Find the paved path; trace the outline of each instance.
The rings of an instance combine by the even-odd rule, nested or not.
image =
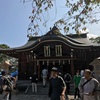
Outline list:
[[[34,95],[20,94],[16,94],[18,95],[13,95],[12,98],[12,100],[50,100],[50,97],[49,99],[47,95]],[[73,100],[73,95],[69,95],[68,98],[69,96],[69,100]],[[2,98],[2,95],[0,95],[0,100],[4,100]]]
[[[18,84],[18,85],[21,89],[20,93],[19,91],[18,94],[14,93],[13,92],[12,100],[50,100],[50,97],[49,99],[47,95],[48,93],[48,83],[46,88],[43,88],[42,83],[38,83],[38,93],[34,94],[32,93],[31,86],[29,89],[27,93],[25,94],[24,95],[26,88],[27,90],[27,86],[31,85],[30,81],[24,81],[26,82],[20,81]],[[73,98],[73,95],[68,95],[69,99],[69,100],[73,100],[74,96]],[[0,95],[0,100],[4,100],[1,98],[4,96]],[[73,90],[72,88],[71,90]],[[22,90],[23,90],[23,91],[22,92]]]

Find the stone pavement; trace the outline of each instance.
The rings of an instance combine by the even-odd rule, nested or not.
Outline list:
[[[31,95],[23,94],[19,94],[15,95],[15,93],[12,97],[12,100],[50,100],[50,97],[49,99],[47,95]],[[69,99],[69,100],[73,100],[73,95],[68,95]],[[2,95],[0,95],[0,100],[4,100],[2,98]]]
[[[12,100],[50,100],[50,98],[48,98],[48,94],[47,96],[48,92],[48,86],[50,84],[47,84],[47,86],[44,88],[42,85],[42,83],[38,83],[38,93],[32,93],[32,89],[30,81],[19,81],[18,85],[19,89],[17,90],[19,90],[17,94],[16,92],[14,93],[13,91]],[[69,100],[73,100],[74,96],[72,95],[68,95],[69,99]],[[4,96],[0,95],[0,100],[4,100],[1,98]],[[73,87],[72,89],[73,86],[71,86],[71,90],[73,90]],[[29,88],[27,87],[29,86]],[[27,89],[28,88],[28,91]]]

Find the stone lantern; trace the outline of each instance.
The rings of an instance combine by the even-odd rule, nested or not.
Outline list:
[[[100,57],[99,57],[95,59],[94,60],[94,61],[89,64],[92,65],[94,68],[95,77],[99,80],[98,77],[99,79],[100,73]]]

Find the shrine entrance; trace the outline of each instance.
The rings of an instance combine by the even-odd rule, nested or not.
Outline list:
[[[46,68],[48,71],[48,79],[49,79],[52,67],[57,67],[59,72],[60,72],[63,77],[66,73],[70,73],[72,76],[74,73],[73,74],[74,70],[72,69],[75,69],[71,67],[75,67],[70,63],[72,63],[71,60],[41,60],[43,61],[38,61],[37,72],[39,81],[40,80],[42,80],[41,74],[43,69]]]

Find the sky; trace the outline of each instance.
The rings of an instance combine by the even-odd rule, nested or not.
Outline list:
[[[0,0],[0,44],[6,44],[11,47],[18,47],[24,45],[28,40],[27,36],[27,32],[28,26],[30,22],[29,18],[30,14],[31,16],[32,8],[30,3],[25,3],[24,5],[21,1],[20,3],[21,0]],[[42,31],[43,32],[38,34],[40,35],[44,35],[48,30],[49,32],[50,27],[53,27],[55,21],[57,21],[59,19],[65,14],[66,10],[64,7],[65,1],[66,0],[59,0],[56,5],[58,6],[57,12],[56,16],[54,10],[55,9],[50,10],[50,12],[49,12],[51,17],[50,18],[50,19],[47,24],[47,27],[43,29],[40,27]],[[90,34],[99,35],[100,37],[100,24],[95,24],[93,25],[87,25],[88,30],[89,28],[89,32]]]

